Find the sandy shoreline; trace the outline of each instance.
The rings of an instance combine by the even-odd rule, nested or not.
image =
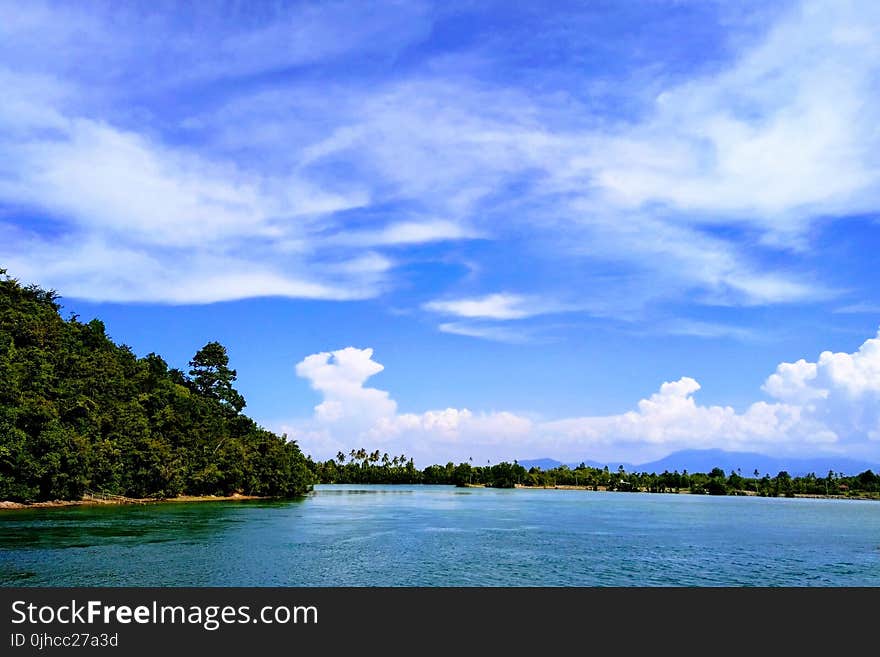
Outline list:
[[[23,503],[8,501],[0,501],[0,510],[11,510],[70,507],[77,506],[103,506],[136,505],[167,503],[235,501],[270,499],[265,497],[234,494],[230,496],[178,496],[170,498],[134,498],[102,500],[98,499],[66,500],[57,500],[29,503]]]

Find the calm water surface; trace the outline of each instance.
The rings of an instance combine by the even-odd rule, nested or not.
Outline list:
[[[551,585],[709,585],[880,586],[880,503],[842,500],[774,499],[544,490],[459,489],[442,486],[317,486],[315,493],[300,501],[279,503],[241,502],[34,510],[0,513],[0,585],[280,586]]]

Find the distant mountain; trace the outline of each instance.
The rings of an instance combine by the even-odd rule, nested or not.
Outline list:
[[[825,475],[830,470],[848,475],[854,475],[869,469],[876,471],[880,470],[880,465],[842,457],[829,456],[805,458],[775,457],[749,452],[731,452],[719,449],[708,449],[704,450],[686,450],[675,452],[661,459],[636,466],[635,470],[660,473],[665,470],[671,471],[707,472],[716,467],[723,469],[727,473],[739,469],[744,476],[751,476],[756,469],[761,475],[768,474],[772,476],[784,470],[793,476],[802,476],[812,472],[818,475]]]
[[[553,469],[560,466],[565,465],[573,469],[581,463],[589,467],[602,468],[608,465],[609,469],[617,469],[621,463],[615,463],[612,468],[611,464],[602,463],[597,461],[589,460],[580,461],[576,463],[566,463],[550,458],[541,458],[537,459],[532,459],[518,460],[519,465],[523,466],[527,470],[533,467],[537,467],[543,470]],[[623,464],[625,469],[628,471],[632,468],[631,464]]]
[[[784,470],[793,476],[802,476],[812,472],[820,476],[825,475],[830,470],[848,475],[854,475],[869,469],[880,474],[880,464],[867,462],[843,457],[825,456],[806,458],[775,457],[749,452],[732,452],[719,449],[693,449],[675,452],[655,461],[635,465],[627,463],[615,462],[602,463],[594,461],[583,461],[587,466],[603,468],[606,464],[610,470],[616,470],[621,464],[626,471],[649,472],[661,473],[665,470],[671,471],[708,472],[717,466],[727,473],[740,469],[744,476],[752,476],[756,468],[761,475],[768,474],[772,476]],[[545,470],[564,465],[560,461],[549,458],[518,461],[526,470],[534,466]],[[566,463],[573,469],[579,463]]]
[[[531,469],[532,467],[536,467],[542,470],[549,470],[563,465],[563,463],[557,460],[549,458],[541,458],[537,459],[533,459],[519,460],[518,463],[527,470]]]

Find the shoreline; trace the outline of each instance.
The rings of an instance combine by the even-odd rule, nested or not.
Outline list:
[[[28,503],[15,502],[6,500],[0,501],[0,511],[9,510],[43,509],[52,508],[62,508],[82,506],[109,506],[142,505],[171,503],[246,501],[272,499],[264,496],[253,496],[237,494],[229,496],[204,496],[184,495],[167,498],[135,498],[113,499],[98,499],[92,498],[76,500],[56,500]]]
[[[797,493],[787,499],[816,499],[847,500],[880,501],[880,496],[852,495],[833,495]],[[594,491],[594,486],[573,485],[535,486],[528,486],[521,484],[516,484],[515,489],[534,490],[573,490]],[[734,494],[720,495],[717,497],[761,497],[756,492],[744,490]],[[613,492],[628,493],[632,492],[649,493],[645,490],[633,491],[609,491],[603,486],[596,486],[596,492]],[[669,491],[661,494],[673,494],[690,495],[696,493],[691,493],[689,489],[682,488],[676,491]],[[786,496],[777,496],[782,500]]]
[[[270,497],[234,494],[230,496],[207,496],[185,495],[167,498],[129,498],[117,497],[109,499],[85,498],[78,500],[56,500],[28,503],[0,500],[0,512],[33,509],[42,509],[65,508],[84,506],[124,506],[175,503],[224,502],[264,500],[275,499]],[[526,490],[576,490],[594,492],[628,493],[633,492],[647,493],[649,491],[610,491],[604,486],[593,487],[580,485],[528,486],[521,484],[516,484],[513,489]],[[794,494],[790,499],[816,499],[869,501],[880,502],[880,496],[850,495]],[[736,494],[730,494],[718,497],[760,497],[753,491],[740,491]],[[676,491],[669,491],[663,494],[693,495],[688,489],[680,489]],[[465,484],[463,488],[488,488],[483,484]]]

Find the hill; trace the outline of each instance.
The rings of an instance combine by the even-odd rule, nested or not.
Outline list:
[[[716,466],[728,472],[741,470],[744,475],[751,475],[756,469],[761,475],[766,474],[774,475],[784,470],[793,476],[801,476],[811,473],[823,475],[831,471],[848,475],[852,475],[871,469],[878,471],[878,464],[837,456],[821,456],[806,458],[784,457],[775,457],[749,452],[732,452],[719,449],[708,449],[704,450],[686,450],[675,452],[661,459],[635,466],[635,470],[650,472],[674,471],[707,472]]]
[[[241,412],[246,402],[233,387],[237,372],[229,367],[226,349],[217,342],[208,343],[193,356],[188,374],[172,368],[156,353],[139,358],[126,346],[114,344],[97,318],[84,324],[74,316],[64,321],[56,293],[33,286],[23,286],[0,269],[0,500],[31,501],[80,499],[87,489],[136,498],[187,495],[217,495],[294,496],[309,490],[312,479],[298,445],[261,428]]]
[[[880,464],[835,456],[819,456],[807,458],[776,457],[750,452],[736,452],[719,449],[693,449],[674,452],[660,459],[639,464],[634,464],[616,461],[604,463],[588,460],[583,462],[588,466],[602,468],[606,466],[615,472],[621,464],[626,472],[660,473],[668,471],[708,472],[717,467],[728,473],[741,470],[742,474],[751,476],[756,469],[762,475],[767,474],[774,475],[784,470],[793,476],[802,476],[812,473],[824,475],[831,471],[848,475],[853,475],[869,470],[880,471]],[[537,467],[544,471],[564,465],[561,461],[549,458],[519,460],[519,464],[526,468]],[[579,461],[564,464],[571,468],[577,467]]]

